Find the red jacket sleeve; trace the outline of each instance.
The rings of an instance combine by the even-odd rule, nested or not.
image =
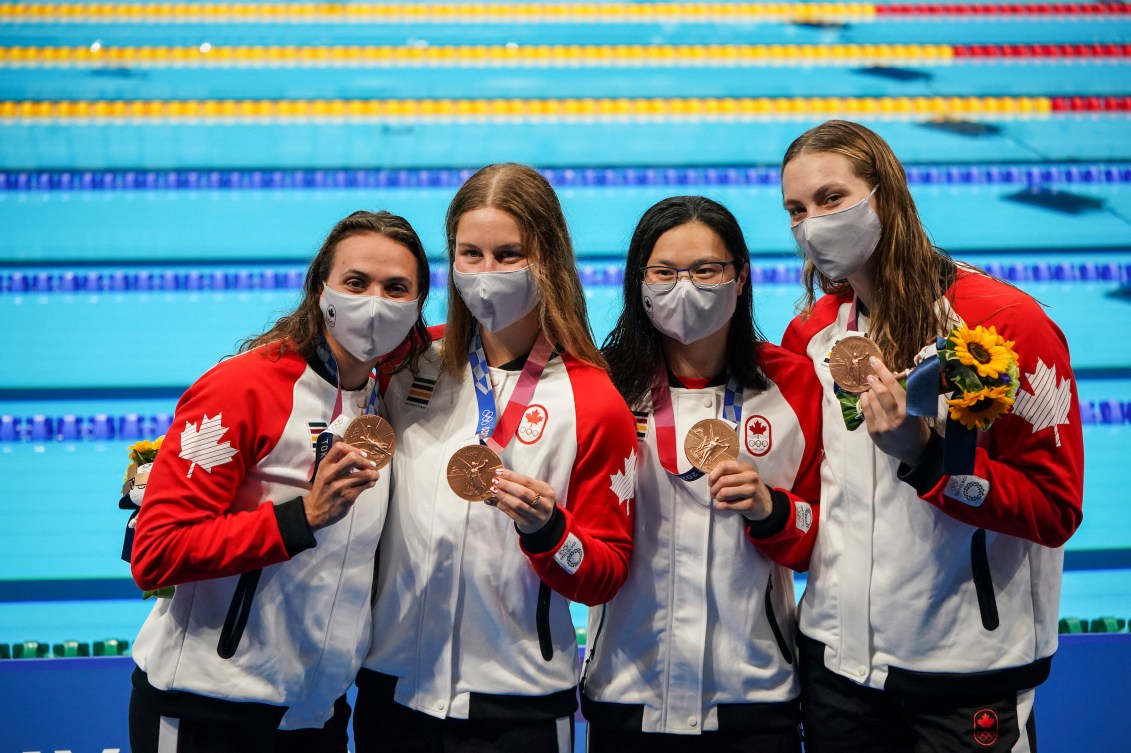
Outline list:
[[[570,478],[566,507],[559,509],[541,534],[544,543],[534,546],[530,537],[523,537],[522,547],[541,579],[554,590],[574,601],[593,606],[609,601],[625,582],[632,551],[633,507],[637,442],[634,419],[604,372],[566,357],[565,361],[575,396],[583,396],[585,400],[575,399],[578,448]]]
[[[280,562],[290,558],[273,503],[237,505],[237,494],[247,471],[270,452],[290,413],[291,386],[306,364],[295,354],[276,363],[256,351],[237,356],[214,367],[184,393],[175,411],[174,420],[160,450],[147,485],[137,525],[132,558],[132,575],[141,589],[151,589],[238,574]]]
[[[790,489],[777,489],[774,495],[774,509],[765,525],[751,524],[747,530],[750,540],[775,562],[800,572],[807,570],[819,526],[820,492],[820,469],[823,451],[822,432],[822,402],[821,387],[809,358],[766,343],[761,349],[767,376],[775,383],[797,418],[804,444],[803,454]]]
[[[961,273],[956,285],[955,310],[969,326],[993,326],[1005,339],[1014,341],[1020,369],[1020,383],[1012,413],[1002,416],[979,438],[972,478],[953,478],[942,475],[941,442],[934,441],[915,468],[901,467],[901,477],[916,488],[922,498],[964,523],[1054,547],[1064,544],[1082,522],[1083,466],[1083,443],[1077,391],[1065,336],[1031,297],[984,275]],[[958,484],[974,494],[958,492]]]

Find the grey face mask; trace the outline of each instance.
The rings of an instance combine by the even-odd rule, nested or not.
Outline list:
[[[737,296],[737,282],[733,280],[722,283],[712,288],[700,289],[688,280],[680,280],[667,292],[656,292],[642,282],[641,288],[645,310],[656,329],[662,333],[684,344],[689,344],[715,333],[731,319],[736,308]]]
[[[542,297],[533,276],[531,266],[512,271],[496,272],[465,273],[452,269],[452,279],[462,299],[478,322],[492,333],[498,332],[521,319],[538,305]]]
[[[808,218],[791,228],[799,248],[823,275],[831,280],[842,280],[862,269],[878,245],[882,229],[880,221],[867,200],[876,192],[874,188],[869,195],[856,204],[846,209]]]
[[[407,337],[418,317],[418,300],[400,301],[377,296],[344,294],[325,285],[320,298],[320,306],[327,326],[334,339],[349,353],[362,362],[371,361],[394,350]]]

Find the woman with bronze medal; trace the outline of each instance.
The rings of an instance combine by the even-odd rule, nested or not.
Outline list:
[[[640,448],[637,479],[635,546],[628,581],[612,601],[590,614],[589,651],[582,687],[582,707],[589,724],[589,753],[800,751],[798,689],[794,666],[792,566],[803,568],[816,533],[820,428],[819,387],[808,361],[764,341],[754,325],[747,244],[736,220],[724,206],[702,196],[681,196],[663,200],[643,214],[629,245],[624,287],[625,307],[603,350],[615,384],[636,415]]]
[[[159,599],[136,640],[130,720],[131,749],[137,752],[215,753],[345,751],[350,710],[344,697],[369,647],[374,554],[386,515],[389,491],[387,464],[394,450],[391,430],[382,417],[375,367],[387,376],[416,364],[428,341],[421,314],[430,284],[426,255],[416,234],[404,219],[386,212],[355,212],[336,224],[308,268],[300,305],[204,375],[185,392],[146,486],[132,550],[132,573],[143,590],[176,586],[172,597]]]
[[[903,167],[882,137],[859,124],[832,120],[801,135],[787,150],[782,167],[783,198],[797,243],[805,256],[805,310],[788,328],[783,345],[811,359],[823,387],[825,456],[822,466],[821,528],[800,610],[800,647],[807,753],[835,751],[988,750],[1035,751],[1034,688],[1047,677],[1056,642],[1063,545],[1082,520],[1082,446],[1078,401],[1065,338],[1035,300],[1013,287],[934,249],[917,214]]]
[[[588,328],[585,303],[563,214],[553,189],[537,171],[515,164],[496,164],[478,171],[455,195],[446,218],[450,273],[448,321],[442,339],[433,344],[419,376],[395,376],[386,395],[399,447],[393,462],[395,487],[381,552],[375,602],[373,646],[357,681],[359,691],[354,730],[358,751],[501,751],[570,751],[580,667],[569,601],[598,605],[613,596],[624,580],[632,547],[633,469],[637,458],[631,416],[607,377]]]

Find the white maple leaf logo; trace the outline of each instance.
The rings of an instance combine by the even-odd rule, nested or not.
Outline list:
[[[1068,414],[1071,406],[1071,385],[1067,378],[1061,379],[1058,385],[1055,363],[1052,367],[1047,366],[1042,359],[1038,359],[1036,371],[1025,375],[1033,392],[1018,391],[1013,408],[1013,412],[1032,424],[1034,433],[1046,428],[1053,428],[1057,447],[1061,445],[1058,426],[1069,424]]]
[[[227,440],[221,444],[218,441],[228,429],[221,425],[222,413],[210,418],[206,414],[199,426],[191,422],[186,422],[185,428],[181,435],[181,451],[178,457],[191,461],[187,475],[190,479],[197,464],[210,474],[212,467],[229,462],[238,451]]]
[[[617,495],[619,503],[626,505],[626,515],[630,513],[630,506],[634,493],[636,465],[636,454],[634,449],[624,462],[624,470],[610,475],[612,493]]]

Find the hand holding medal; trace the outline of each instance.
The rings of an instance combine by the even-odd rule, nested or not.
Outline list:
[[[333,444],[317,467],[310,493],[302,499],[310,529],[318,529],[337,522],[347,514],[361,493],[375,486],[380,475],[377,460],[365,457],[366,451],[342,441]]]

